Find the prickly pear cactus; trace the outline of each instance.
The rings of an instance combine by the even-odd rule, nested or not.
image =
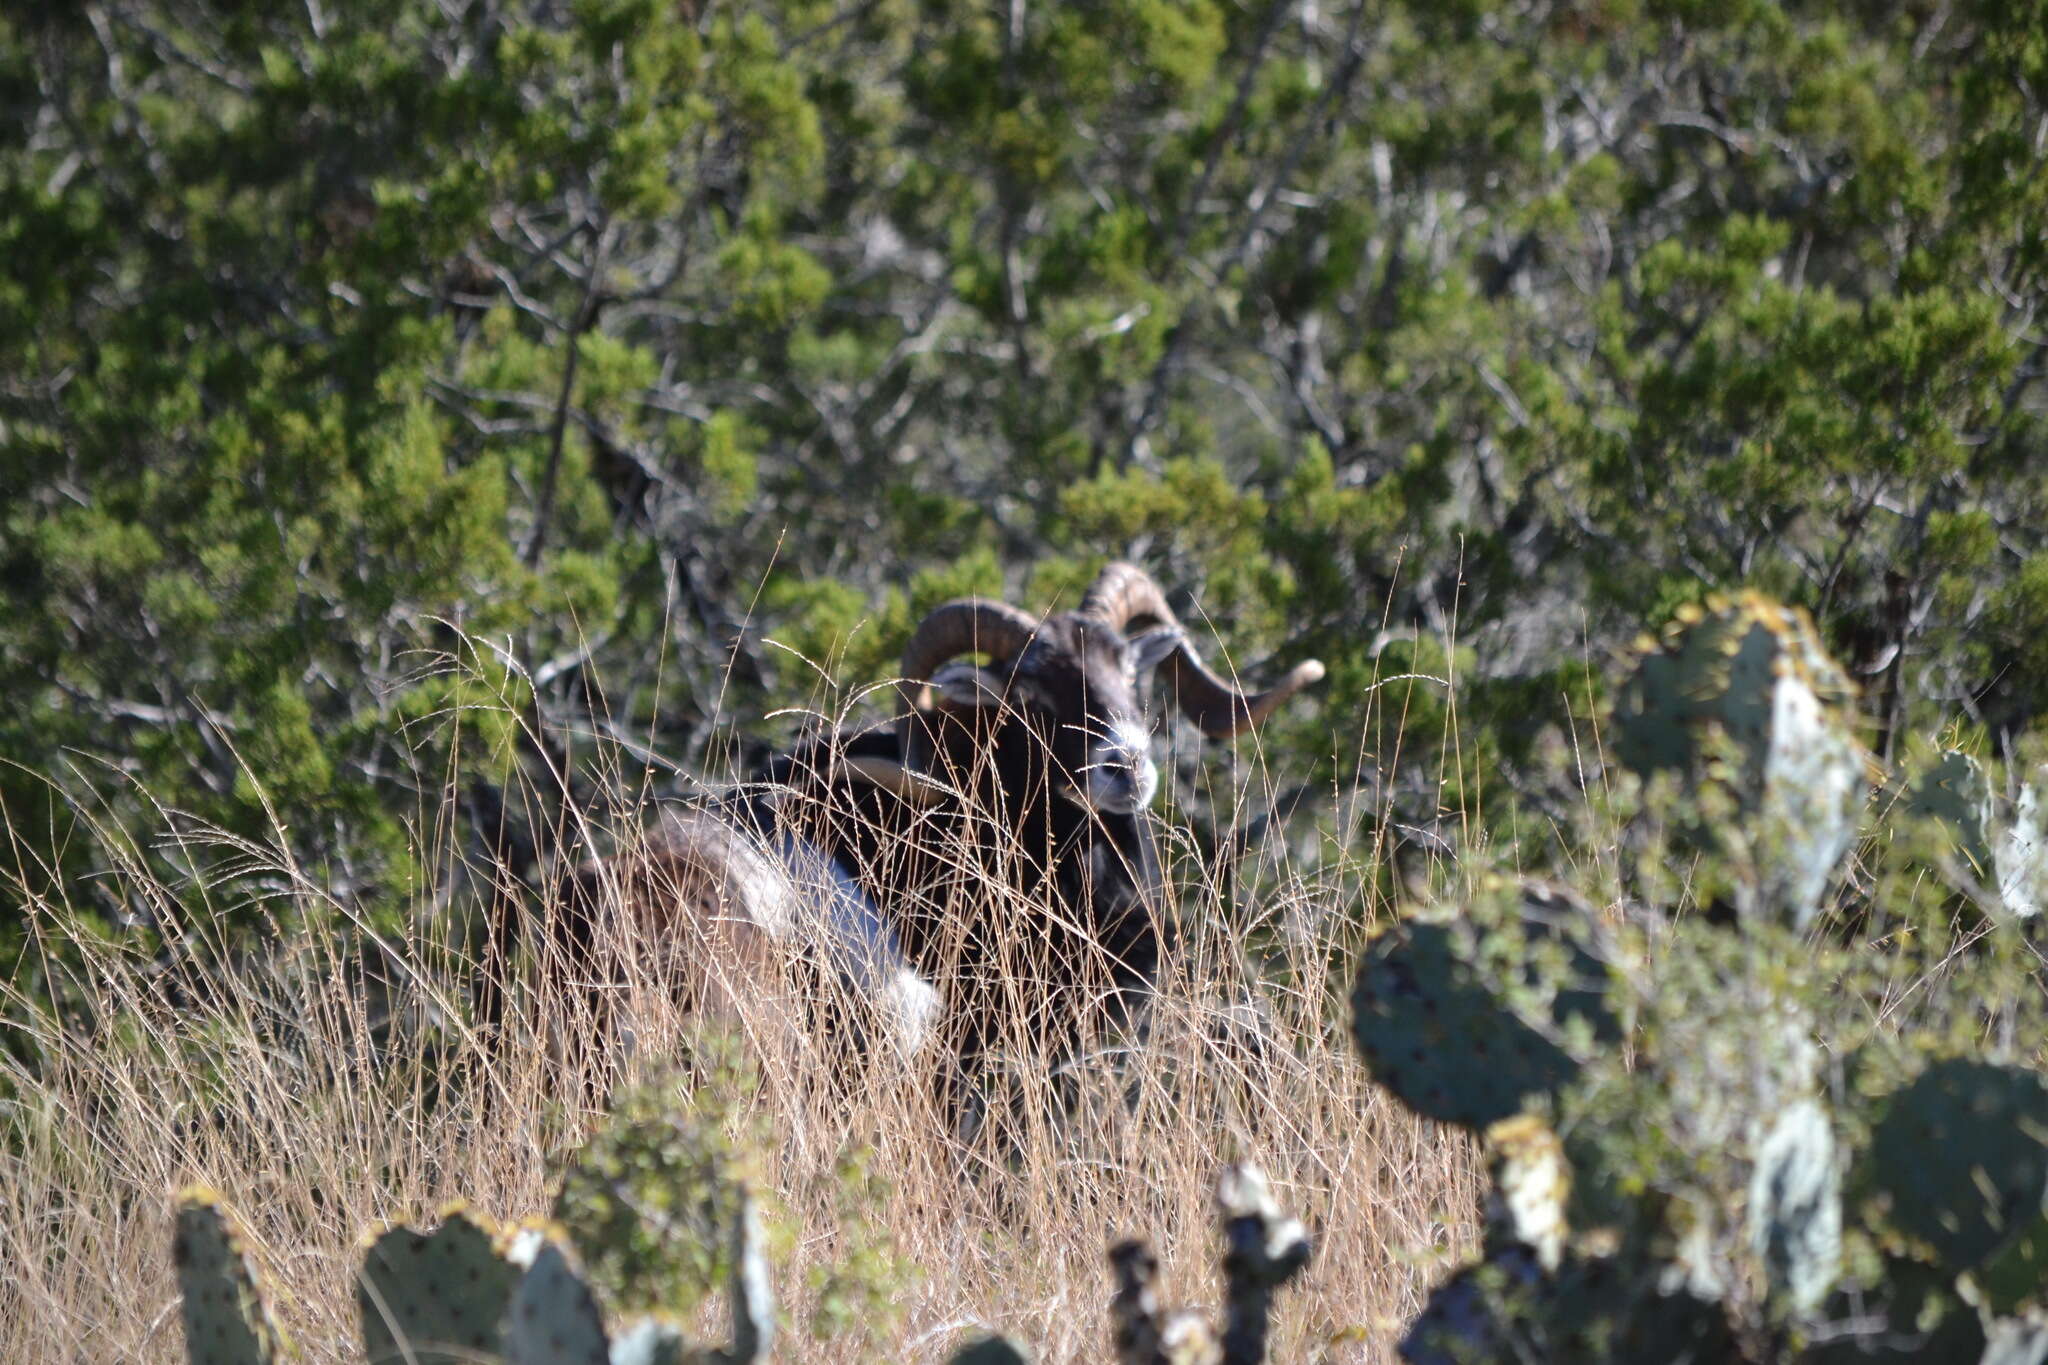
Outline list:
[[[357,1289],[366,1356],[371,1365],[462,1365],[484,1355],[504,1354],[502,1326],[520,1270],[498,1250],[498,1230],[480,1217],[452,1207],[434,1233],[424,1234],[402,1225],[385,1231],[368,1246]]]
[[[1422,1116],[1479,1130],[1521,1112],[1536,1097],[1555,1093],[1578,1073],[1578,1063],[1561,1044],[1575,1019],[1588,1038],[1611,1042],[1619,1027],[1603,996],[1607,968],[1584,943],[1592,922],[1585,906],[1540,883],[1486,886],[1467,914],[1456,920],[1410,920],[1385,930],[1366,948],[1352,996],[1354,1036],[1375,1079]],[[1486,969],[1511,959],[1521,980],[1503,980],[1501,971]],[[1536,974],[1535,965],[1550,960],[1553,971]]]
[[[1700,1365],[1735,1365],[1745,1359],[1721,1305],[1683,1292],[1664,1292],[1659,1267],[1618,1258],[1569,1259],[1554,1273],[1544,1273],[1527,1247],[1513,1245],[1468,1268],[1438,1288],[1397,1349],[1409,1365],[1471,1365],[1501,1361],[1567,1361],[1577,1365],[1640,1365],[1644,1362],[1690,1361]]]
[[[1735,885],[1736,908],[1746,916],[1768,912],[1802,929],[1817,910],[1823,893],[1856,834],[1864,757],[1849,728],[1854,685],[1823,649],[1810,618],[1750,591],[1732,599],[1711,595],[1703,605],[1683,608],[1660,636],[1639,642],[1640,664],[1617,698],[1615,714],[1617,757],[1642,777],[1673,771],[1696,791],[1709,784],[1733,798],[1736,819],[1692,822],[1691,837],[1753,866],[1755,877]]]
[[[507,1365],[610,1365],[610,1344],[596,1297],[580,1273],[574,1251],[560,1238],[552,1235],[543,1242],[512,1293],[503,1333]]]
[[[580,1254],[584,1273],[614,1312],[666,1312],[688,1315],[732,1274],[730,1230],[741,1216],[746,1144],[732,1137],[743,1080],[720,1072],[718,1086],[692,1088],[679,1079],[648,1083],[616,1095],[610,1120],[577,1151],[564,1171],[551,1216]],[[722,1056],[723,1043],[711,1063],[719,1068],[744,1066]]]
[[[1546,1273],[1531,1249],[1517,1244],[1496,1248],[1480,1263],[1466,1267],[1436,1288],[1398,1346],[1400,1357],[1412,1365],[1469,1365],[1506,1358],[1520,1319],[1528,1317],[1544,1290]]]
[[[622,1332],[610,1347],[609,1365],[694,1365],[700,1356],[691,1349],[680,1327],[668,1319],[648,1316]]]
[[[1270,1316],[1277,1291],[1303,1270],[1312,1250],[1304,1225],[1281,1209],[1262,1170],[1248,1162],[1228,1166],[1218,1180],[1216,1203],[1225,1242],[1223,1267],[1226,1290],[1225,1320],[1221,1346],[1224,1365],[1255,1365],[1264,1360]]]
[[[180,1194],[174,1232],[173,1257],[179,1281],[188,1358],[192,1365],[269,1365],[280,1354],[280,1337],[271,1319],[237,1228],[212,1191],[195,1186]]]
[[[1577,1064],[1562,1049],[1516,1015],[1464,957],[1451,924],[1413,921],[1382,931],[1367,948],[1352,994],[1355,1038],[1373,1078],[1423,1117],[1478,1129],[1518,1113],[1534,1097],[1555,1091],[1577,1074]]]
[[[1969,754],[1948,749],[1921,772],[1901,782],[1892,811],[1894,818],[1929,820],[1945,834],[1948,848],[1982,896],[1996,899],[1990,908],[2016,919],[2032,919],[2048,901],[2048,834],[2036,782],[2024,783],[2010,802],[1996,792],[1983,764]]]
[[[1981,1061],[1953,1059],[1933,1063],[1892,1098],[1874,1132],[1867,1162],[1872,1185],[1889,1199],[1889,1224],[1910,1239],[1911,1249],[1949,1274],[1981,1276],[2008,1254],[2031,1258],[2028,1247],[2048,1209],[2048,1081],[2033,1070]]]
[[[1518,1115],[1491,1125],[1483,1135],[1492,1187],[1486,1205],[1487,1247],[1519,1245],[1529,1248],[1542,1270],[1553,1271],[1560,1265],[1568,1237],[1567,1209],[1571,1187],[1571,1169],[1562,1144],[1553,1129],[1533,1115]]]
[[[1951,845],[1980,879],[1987,876],[1992,864],[1991,828],[1993,824],[1992,793],[1982,764],[1968,753],[1946,749],[1932,764],[1904,784],[1894,810],[1899,816],[1934,820],[1947,835]]]
[[[950,1365],[1030,1365],[1029,1358],[1023,1349],[1005,1337],[991,1336],[970,1343],[959,1350],[951,1357]]]
[[[1840,1175],[1833,1132],[1826,1113],[1816,1100],[1804,1100],[1785,1110],[1758,1147],[1748,1200],[1748,1233],[1752,1251],[1764,1267],[1772,1294],[1802,1314],[1818,1307],[1837,1277],[1840,1266],[1842,1222]]]

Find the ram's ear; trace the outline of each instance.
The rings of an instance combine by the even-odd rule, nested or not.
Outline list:
[[[1168,626],[1148,630],[1132,637],[1128,642],[1131,674],[1134,682],[1142,682],[1184,642],[1185,636],[1179,628]]]
[[[946,704],[963,709],[975,709],[1001,706],[1005,699],[1005,679],[980,666],[964,661],[956,661],[940,669],[930,681],[938,700]]]

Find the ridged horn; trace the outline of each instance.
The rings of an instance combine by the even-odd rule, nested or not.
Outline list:
[[[929,756],[930,734],[922,720],[929,709],[929,680],[939,666],[964,653],[975,652],[999,656],[1019,653],[1037,630],[1038,620],[1016,607],[992,599],[970,598],[946,602],[929,613],[915,630],[902,655],[900,688],[905,709],[900,730],[906,765],[920,772]]]
[[[1078,609],[1083,614],[1107,620],[1121,632],[1128,632],[1133,622],[1149,619],[1162,626],[1179,627],[1179,622],[1167,603],[1162,589],[1144,569],[1127,562],[1117,561],[1106,565],[1084,595]]]
[[[1309,660],[1297,665],[1275,686],[1262,692],[1244,693],[1210,670],[1185,639],[1160,665],[1181,710],[1200,730],[1212,737],[1229,737],[1263,721],[1295,692],[1321,679],[1326,671],[1319,661]],[[1145,622],[1181,629],[1157,582],[1144,569],[1124,561],[1107,564],[1083,597],[1079,611],[1105,620],[1125,633],[1136,623]]]

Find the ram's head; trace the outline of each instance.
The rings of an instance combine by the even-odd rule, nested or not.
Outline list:
[[[1261,721],[1293,693],[1322,677],[1324,669],[1315,660],[1299,664],[1272,689],[1243,693],[1203,664],[1154,579],[1134,565],[1114,563],[1105,568],[1076,609],[1040,619],[1005,603],[981,598],[951,601],[930,612],[914,633],[903,656],[907,712],[901,723],[904,760],[912,774],[946,777],[938,768],[976,762],[976,746],[1001,728],[1020,727],[1034,739],[1058,794],[1102,813],[1127,813],[1149,805],[1159,785],[1144,698],[1152,675],[1160,672],[1183,713],[1208,736],[1231,736]]]

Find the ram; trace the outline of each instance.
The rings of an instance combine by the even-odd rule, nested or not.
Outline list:
[[[1172,944],[1172,916],[1149,808],[1159,785],[1145,698],[1155,677],[1199,731],[1218,738],[1247,730],[1324,672],[1316,661],[1300,663],[1269,690],[1245,694],[1204,665],[1155,580],[1138,567],[1117,562],[1104,569],[1075,609],[1040,618],[998,600],[962,599],[937,607],[915,629],[902,655],[899,718],[884,728],[819,735],[772,763],[766,780],[724,800],[711,818],[672,824],[650,848],[671,879],[656,919],[673,924],[677,908],[742,923],[748,935],[791,942],[871,997],[897,1051],[915,1051],[941,1019],[961,1070],[969,1072],[1010,1037],[1034,1039],[1056,1052],[1098,1027],[1130,1024],[1144,1010]],[[676,897],[674,887],[725,888],[724,893]],[[778,876],[761,877],[764,856]]]

